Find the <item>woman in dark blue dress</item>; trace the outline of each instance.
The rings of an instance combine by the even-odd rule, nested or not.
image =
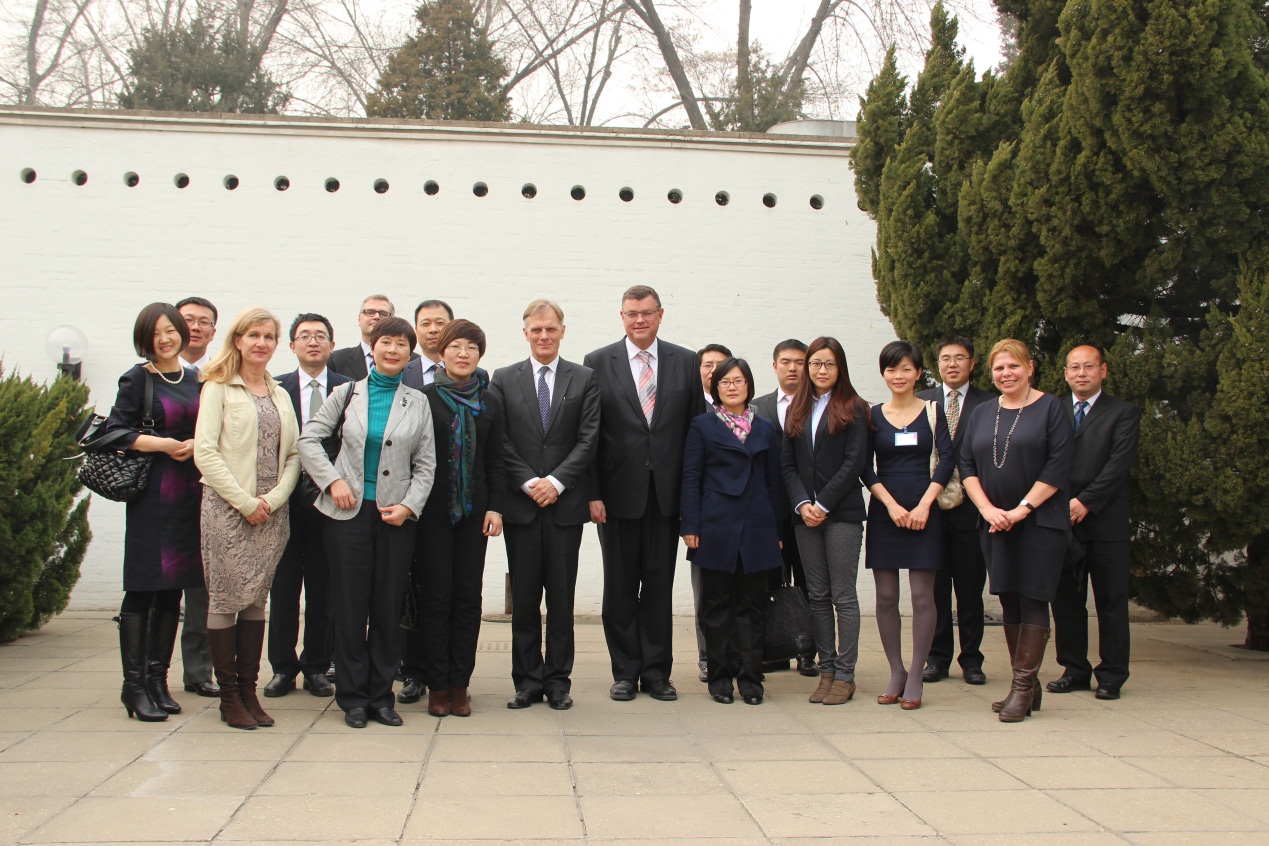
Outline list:
[[[922,699],[922,670],[932,642],[937,616],[933,595],[936,572],[944,565],[941,516],[935,500],[953,473],[952,443],[941,406],[935,402],[935,425],[932,429],[926,404],[913,394],[922,372],[922,351],[908,341],[894,341],[882,348],[879,369],[891,392],[891,400],[871,408],[873,428],[870,437],[870,457],[862,478],[872,494],[867,518],[866,567],[874,572],[877,624],[891,673],[885,693],[876,698],[881,705],[900,703],[904,710],[919,709]],[[912,659],[906,668],[903,663],[899,607],[899,572],[908,569],[912,608]],[[938,451],[938,466],[931,475],[931,452]]]
[[[186,323],[173,305],[155,302],[142,310],[134,326],[133,341],[137,354],[147,359],[121,375],[118,394],[106,425],[106,431],[127,430],[117,448],[156,454],[147,487],[139,497],[127,503],[124,545],[123,585],[125,593],[119,616],[120,648],[124,679],[121,699],[129,715],[145,721],[160,721],[181,710],[170,694],[166,681],[179,619],[181,594],[186,588],[204,587],[200,540],[201,489],[198,470],[192,461],[194,430],[199,408],[200,385],[196,369],[184,366],[178,355],[190,341]],[[147,378],[152,383],[153,401],[151,410],[154,436],[136,433],[148,411],[143,408]]]

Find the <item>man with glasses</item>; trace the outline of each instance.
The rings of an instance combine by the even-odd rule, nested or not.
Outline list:
[[[335,351],[329,358],[327,365],[330,370],[356,380],[366,379],[373,361],[370,343],[374,330],[382,319],[394,316],[395,308],[391,301],[384,295],[370,295],[363,300],[357,318],[361,337],[358,345]]]
[[[297,677],[303,675],[303,688],[313,696],[330,697],[335,691],[326,676],[332,652],[327,601],[328,567],[324,539],[325,517],[303,499],[298,486],[289,503],[290,536],[271,585],[268,639],[268,656],[274,675],[262,691],[266,697],[282,697],[295,688]],[[298,315],[290,326],[290,347],[299,362],[298,369],[277,379],[290,397],[301,429],[310,421],[337,386],[353,380],[330,370],[327,363],[334,349],[333,329],[329,321],[320,314],[307,313]],[[300,656],[295,655],[299,631],[301,588],[305,597],[303,650]]]
[[[638,684],[654,699],[673,702],[678,696],[670,678],[672,663],[672,593],[679,537],[679,506],[684,443],[691,419],[706,411],[693,352],[657,338],[664,311],[658,293],[649,286],[637,285],[623,293],[620,314],[626,337],[587,355],[583,363],[594,372],[599,385],[601,412],[597,458],[592,466],[590,517],[598,526],[605,576],[602,616],[614,681],[609,697],[618,701],[634,700]]]
[[[177,309],[184,319],[189,330],[190,341],[180,355],[187,364],[193,367],[201,374],[210,361],[212,354],[210,347],[216,333],[217,310],[211,302],[201,297],[187,297],[176,304]]]
[[[962,504],[944,513],[943,526],[946,565],[937,573],[934,590],[937,619],[934,637],[922,679],[929,684],[948,677],[955,646],[952,619],[952,595],[955,591],[957,626],[960,643],[959,663],[964,680],[969,684],[982,685],[986,683],[981,649],[984,627],[983,591],[986,583],[986,568],[977,530],[978,512],[967,496]],[[979,403],[991,400],[992,394],[968,384],[975,365],[973,341],[961,336],[953,336],[942,341],[935,350],[942,385],[917,393],[918,398],[942,403],[953,440],[954,462],[961,446],[962,423]]]

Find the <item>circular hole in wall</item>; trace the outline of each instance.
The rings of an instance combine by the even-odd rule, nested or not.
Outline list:
[[[174,178],[174,185],[179,189],[183,189],[187,187],[190,182],[190,178],[185,173],[178,173]]]
[[[821,210],[824,205],[824,201],[821,195],[813,195],[810,199],[810,205],[813,210]]]
[[[427,180],[424,185],[424,193],[430,196],[435,196],[439,191],[439,184],[432,180]]]
[[[716,203],[720,206],[725,206],[729,204],[730,200],[729,192],[724,191],[720,191],[716,193],[715,198]]]
[[[325,180],[324,186],[326,191],[332,193],[337,192],[340,187],[340,183],[338,179],[334,178],[329,178]]]
[[[683,198],[682,192],[678,189],[672,189],[668,192],[667,197],[668,201],[673,204],[678,204],[682,202]]]
[[[286,191],[290,186],[289,178],[284,176],[280,176],[274,179],[274,186],[277,191]]]
[[[628,187],[623,187],[619,192],[619,198],[624,202],[631,202],[634,198],[634,193],[632,189]]]
[[[570,196],[576,201],[580,201],[584,199],[586,195],[584,187],[580,185],[575,185],[570,191]]]
[[[762,199],[763,205],[768,208],[774,208],[777,204],[777,197],[772,193],[765,193]]]
[[[472,191],[473,191],[474,196],[482,198],[488,195],[488,189],[486,183],[478,182],[473,185]]]
[[[374,181],[373,186],[375,192],[379,194],[385,194],[389,189],[389,184],[386,179],[379,178]]]
[[[527,199],[531,199],[535,198],[537,194],[537,190],[536,186],[528,182],[527,184],[523,185],[521,191],[522,196]]]
[[[37,177],[36,170],[29,168],[24,168],[20,173],[20,177],[23,182],[27,184],[33,183]]]
[[[239,178],[234,175],[228,175],[224,178],[223,183],[224,187],[228,190],[236,190],[240,183]]]
[[[139,175],[134,172],[129,172],[124,175],[124,183],[128,188],[136,187],[139,183]]]
[[[76,186],[82,186],[86,184],[88,180],[88,176],[86,172],[82,170],[77,170],[72,174],[72,178]]]

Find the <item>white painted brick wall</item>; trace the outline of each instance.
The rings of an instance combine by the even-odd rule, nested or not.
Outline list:
[[[92,346],[83,371],[99,410],[110,407],[118,375],[135,362],[130,339],[135,315],[146,303],[198,294],[218,304],[224,327],[241,308],[259,304],[274,310],[286,325],[298,311],[324,312],[335,323],[337,347],[356,341],[355,311],[366,293],[386,292],[407,317],[422,298],[440,298],[487,330],[489,370],[527,356],[519,314],[534,297],[554,297],[567,312],[565,357],[579,362],[588,351],[620,338],[619,294],[634,282],[654,285],[665,300],[664,338],[691,348],[722,341],[754,364],[761,393],[775,388],[768,362],[775,341],[832,333],[844,343],[858,389],[873,402],[884,395],[874,361],[893,331],[877,307],[869,263],[875,227],[856,207],[845,142],[831,140],[553,130],[271,119],[184,120],[152,115],[37,113],[0,108],[0,351],[6,368],[48,379],[56,372],[42,350],[45,336],[56,324],[71,323],[87,333]],[[123,506],[97,499],[92,506],[93,541],[73,603],[77,608],[118,606]],[[602,581],[597,541],[586,532],[576,608],[582,613],[599,611]],[[503,544],[491,542],[485,584],[486,609],[501,610],[505,565]],[[681,562],[675,608],[690,611],[687,565]],[[872,612],[871,578],[860,571],[861,603]],[[284,347],[271,368],[279,375],[295,366]],[[523,199],[519,187],[531,181],[539,189],[535,200]],[[342,190],[328,194],[322,185],[327,177],[339,178]],[[221,186],[229,173],[242,181],[235,192]],[[471,192],[478,180],[490,186],[483,200]],[[371,189],[377,177],[391,184],[382,196]],[[679,206],[666,201],[672,187],[685,195]],[[184,191],[172,184],[178,172],[191,178]],[[438,181],[440,194],[426,196],[424,181]],[[573,185],[585,186],[586,200],[570,199]],[[633,203],[618,200],[623,186],[635,190]],[[779,198],[774,210],[760,202],[767,191]],[[137,188],[125,187],[125,172],[141,176]],[[713,201],[718,190],[731,193],[726,208]],[[289,191],[272,188],[277,176],[289,177]],[[89,175],[81,188],[70,179],[76,169]],[[26,167],[38,173],[32,185],[19,178]],[[823,210],[811,209],[811,195],[823,196]]]

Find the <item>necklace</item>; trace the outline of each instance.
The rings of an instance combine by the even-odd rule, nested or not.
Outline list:
[[[1009,443],[1029,399],[1031,395],[1031,389],[1029,389],[1023,405],[1019,407],[1018,413],[1008,431],[1003,450],[998,459],[997,454],[998,433],[1001,411],[1003,407],[1003,397],[999,397],[993,433],[993,463],[996,469],[1002,469],[1006,463]]]
[[[179,374],[175,380],[169,378],[160,370],[155,366],[155,371],[163,381],[170,385],[176,385],[182,382],[185,374],[185,370],[183,366],[179,369]]]

